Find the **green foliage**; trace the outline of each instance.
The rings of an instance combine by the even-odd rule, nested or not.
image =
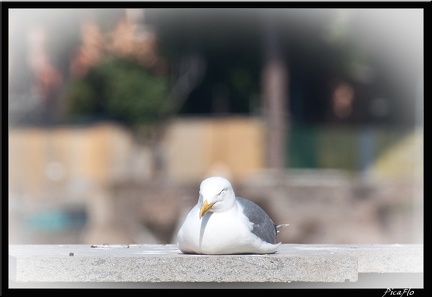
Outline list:
[[[97,95],[94,89],[86,80],[78,80],[73,82],[72,86],[68,89],[68,105],[67,114],[74,116],[78,116],[88,114],[96,110],[97,100]]]
[[[142,125],[152,125],[164,120],[175,110],[172,102],[169,97],[170,88],[168,78],[164,76],[157,75],[142,66],[132,59],[116,58],[109,58],[94,66],[89,70],[85,77],[73,82],[68,93],[67,115],[74,117],[101,117],[108,118],[120,121],[130,126],[134,127]]]

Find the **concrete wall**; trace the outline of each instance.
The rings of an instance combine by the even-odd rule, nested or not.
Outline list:
[[[29,199],[45,199],[53,190],[61,188],[64,195],[73,194],[74,185],[80,183],[105,184],[121,176],[131,174],[128,167],[133,146],[132,138],[127,131],[115,125],[100,124],[87,127],[58,127],[45,129],[41,128],[32,128],[10,129],[9,134],[9,190],[27,194]],[[67,189],[72,190],[69,194]]]
[[[12,128],[9,132],[9,190],[30,193],[33,198],[45,195],[54,187],[68,187],[68,183],[80,180],[86,180],[100,185],[120,180],[129,179],[149,180],[152,174],[152,156],[149,148],[134,142],[130,131],[109,123],[80,127],[74,126],[65,126],[50,128]],[[175,121],[168,127],[161,146],[163,158],[170,181],[190,182],[216,171],[224,172],[233,178],[239,178],[264,168],[264,130],[261,122],[256,118],[236,118],[212,119],[180,119]]]
[[[265,133],[263,124],[259,119],[240,117],[228,118],[190,119],[178,119],[168,129],[163,146],[166,151],[167,170],[171,181],[190,182],[211,174],[222,174],[232,179],[237,180],[254,173],[265,167],[265,146],[264,139]]]

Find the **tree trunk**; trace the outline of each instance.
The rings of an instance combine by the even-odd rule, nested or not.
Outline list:
[[[283,169],[286,164],[286,155],[288,114],[287,109],[288,98],[287,89],[288,85],[287,72],[285,62],[282,56],[274,20],[272,14],[268,13],[264,15],[264,62],[262,76],[262,84],[264,107],[264,113],[266,121],[267,131],[267,167],[274,169]]]

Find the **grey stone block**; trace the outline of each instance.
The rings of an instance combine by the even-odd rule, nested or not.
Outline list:
[[[263,255],[194,255],[182,254],[175,245],[145,244],[128,245],[9,245],[9,279],[15,283],[36,282],[71,282],[115,283],[120,282],[174,283],[189,282],[239,283],[243,282],[256,283],[324,282],[357,282],[359,272],[423,272],[423,258],[422,245],[331,245],[283,244],[275,254]]]

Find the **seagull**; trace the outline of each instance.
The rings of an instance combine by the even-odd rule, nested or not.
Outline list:
[[[199,198],[197,204],[190,210],[179,230],[177,236],[177,244],[181,252],[187,254],[268,254],[275,253],[281,243],[276,240],[279,228],[288,226],[288,224],[275,225],[263,209],[255,203],[244,198],[236,197],[232,185],[226,178],[218,176],[214,176],[205,179],[200,183]]]

